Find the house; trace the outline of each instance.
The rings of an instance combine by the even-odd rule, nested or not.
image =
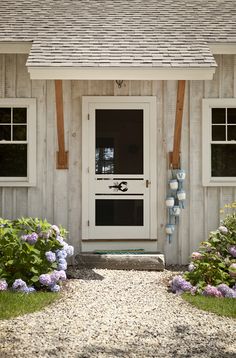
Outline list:
[[[0,9],[0,216],[11,218],[22,216],[46,217],[49,222],[64,225],[70,232],[70,241],[78,252],[92,252],[98,250],[143,249],[147,251],[164,253],[169,264],[186,263],[190,254],[219,224],[220,208],[236,199],[236,7],[235,0],[22,0],[1,0]],[[186,170],[184,186],[187,197],[170,243],[165,228],[168,222],[166,198],[169,194],[168,182],[171,177],[171,168]]]

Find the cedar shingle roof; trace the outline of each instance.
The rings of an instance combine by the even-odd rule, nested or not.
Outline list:
[[[215,62],[207,43],[229,43],[236,42],[236,0],[230,0],[19,0],[0,0],[0,41],[34,41],[28,60],[28,66],[100,66],[125,67],[129,66],[162,67],[210,67],[215,66]]]

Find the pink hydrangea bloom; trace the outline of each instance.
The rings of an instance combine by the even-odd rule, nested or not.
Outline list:
[[[223,297],[222,293],[215,287],[210,285],[207,285],[203,292],[203,295],[208,296],[219,297]]]
[[[4,291],[7,290],[8,286],[8,285],[5,279],[1,279],[0,282],[0,291]]]
[[[202,254],[198,252],[193,252],[191,258],[192,256],[192,260],[198,260],[202,259]]]

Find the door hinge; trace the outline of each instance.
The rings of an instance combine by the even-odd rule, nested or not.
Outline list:
[[[87,169],[87,173],[89,173],[90,172],[90,168],[88,167]]]
[[[88,219],[87,224],[89,227],[90,225],[90,221]]]
[[[88,112],[88,120],[90,120],[90,114]]]

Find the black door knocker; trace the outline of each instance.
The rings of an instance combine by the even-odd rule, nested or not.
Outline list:
[[[113,187],[114,191],[119,191],[124,192],[128,191],[127,182],[123,181],[119,183],[117,182],[115,182],[113,186],[109,186],[110,189],[112,189]]]

